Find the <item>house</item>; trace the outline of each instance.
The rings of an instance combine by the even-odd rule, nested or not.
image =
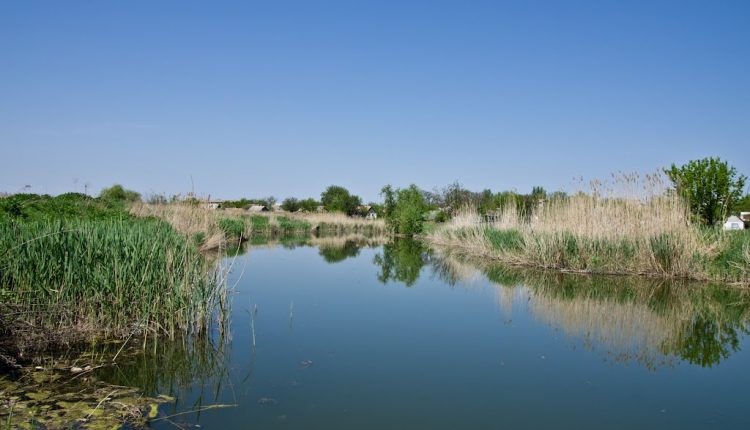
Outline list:
[[[369,205],[361,205],[356,208],[356,213],[366,219],[371,220],[377,219],[377,213],[375,209],[371,206]]]
[[[223,200],[207,200],[205,204],[206,209],[214,210],[222,208]]]
[[[743,220],[736,216],[730,216],[724,224],[723,229],[726,230],[743,230],[745,227]]]
[[[258,213],[263,212],[269,212],[269,210],[267,206],[261,205],[253,205],[248,208],[248,212]]]
[[[750,228],[750,212],[740,212],[740,219],[744,221],[746,228]]]

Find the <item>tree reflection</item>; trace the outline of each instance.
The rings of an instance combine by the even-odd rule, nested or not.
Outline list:
[[[328,263],[337,263],[351,257],[355,257],[359,254],[361,245],[357,241],[351,240],[346,240],[343,244],[336,246],[320,246],[318,251],[320,256]]]
[[[516,297],[524,297],[523,303],[536,318],[576,339],[581,339],[588,349],[603,349],[606,355],[617,361],[636,361],[650,368],[670,363],[676,359],[692,364],[707,367],[717,365],[739,350],[742,337],[750,333],[750,292],[720,285],[671,280],[658,280],[635,277],[616,277],[568,274],[514,268],[437,254],[433,262],[433,271],[447,283],[467,285],[467,279],[479,273],[496,286],[497,295],[501,308],[510,311]]]
[[[404,283],[408,287],[414,285],[419,278],[421,270],[428,262],[428,255],[426,246],[422,243],[411,239],[402,238],[398,238],[382,246],[382,253],[377,254],[374,258],[374,264],[380,267],[380,271],[378,275],[378,280],[383,283],[391,281],[396,281]]]

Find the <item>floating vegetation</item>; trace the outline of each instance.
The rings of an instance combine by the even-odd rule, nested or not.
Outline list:
[[[124,424],[134,427],[144,427],[149,420],[157,417],[159,405],[175,400],[168,396],[145,397],[138,388],[112,385],[99,380],[88,371],[71,372],[70,368],[54,368],[50,369],[33,368],[21,370],[20,377],[11,380],[9,376],[0,377],[0,423],[8,428],[32,429],[43,428],[53,429],[62,428],[107,429],[120,427]]]

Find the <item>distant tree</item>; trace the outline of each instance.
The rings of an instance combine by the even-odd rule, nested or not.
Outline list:
[[[153,193],[148,196],[147,201],[150,204],[160,205],[167,204],[168,201],[166,195],[162,194]]]
[[[479,207],[480,196],[476,193],[470,191],[466,189],[457,181],[443,189],[443,204],[449,208],[452,214],[465,207]]]
[[[116,184],[110,187],[102,189],[99,195],[100,199],[111,202],[118,202],[129,203],[133,202],[140,201],[141,197],[140,194],[134,191],[125,189],[122,185]]]
[[[281,205],[282,209],[289,212],[294,212],[298,211],[301,207],[300,201],[295,198],[291,197],[284,200]]]
[[[547,193],[546,191],[543,187],[539,186],[534,186],[532,189],[531,196],[535,199],[537,200],[542,199],[546,199],[547,197]]]
[[[380,192],[384,199],[383,210],[387,224],[392,231],[397,234],[410,235],[421,233],[423,229],[424,216],[428,209],[428,206],[421,191],[415,184],[405,189],[393,189],[390,185],[386,185]]]
[[[742,212],[750,212],[750,194],[746,194],[745,196],[740,199],[735,203],[733,208],[733,212],[737,213]]]
[[[312,198],[307,198],[307,199],[300,201],[300,208],[304,210],[309,212],[313,212],[317,210],[320,205],[321,207],[321,203],[316,200]]]
[[[741,198],[747,177],[743,175],[738,175],[736,169],[719,158],[710,157],[699,160],[693,160],[682,166],[678,167],[674,164],[664,171],[673,183],[677,192],[685,198],[695,219],[708,225],[713,225],[724,219],[735,204]]]
[[[361,203],[360,197],[350,194],[346,188],[340,186],[330,185],[321,195],[321,202],[327,211],[336,212],[343,212],[350,215],[354,213],[356,209]]]
[[[563,200],[567,198],[568,196],[566,192],[562,191],[556,191],[549,194],[548,195],[548,199],[551,200]]]

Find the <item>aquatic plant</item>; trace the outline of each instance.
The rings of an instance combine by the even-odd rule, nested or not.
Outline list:
[[[163,221],[150,219],[94,220],[58,219],[60,220],[0,223],[0,288],[5,309],[13,319],[12,323],[63,331],[67,329],[89,334],[121,336],[134,330],[143,333],[159,332],[168,334],[201,332],[205,330],[222,295],[212,263],[204,259],[193,244]]]

